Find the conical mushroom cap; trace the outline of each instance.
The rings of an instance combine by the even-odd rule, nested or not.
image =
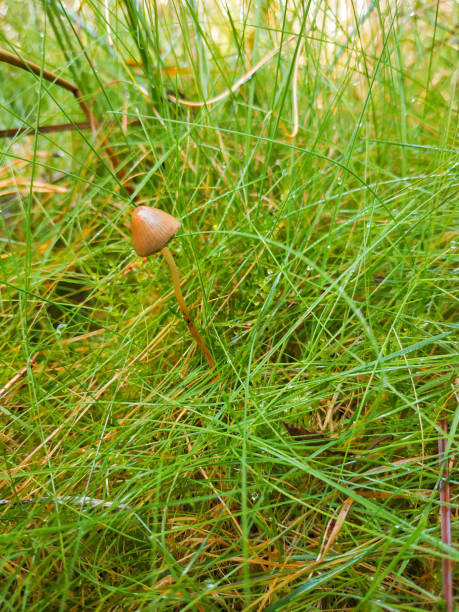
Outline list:
[[[159,209],[146,206],[138,206],[132,214],[131,221],[132,238],[134,248],[138,255],[143,256],[148,256],[164,248],[178,231],[180,227],[180,221],[171,215]]]

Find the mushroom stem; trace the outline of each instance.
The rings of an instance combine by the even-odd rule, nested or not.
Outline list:
[[[170,271],[175,294],[181,310],[190,332],[197,344],[211,369],[215,367],[215,362],[210,352],[196,328],[192,319],[185,301],[180,287],[180,283],[178,269],[172,254],[168,247],[166,245],[161,251],[168,264]]]

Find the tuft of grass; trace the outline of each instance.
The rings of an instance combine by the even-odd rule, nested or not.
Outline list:
[[[453,2],[261,2],[101,2],[70,3],[1,1],[0,47],[41,67],[41,76],[0,63],[0,128],[19,132],[0,141],[0,266],[1,326],[0,431],[2,442],[0,599],[5,610],[437,610],[444,606],[442,560],[458,561],[457,549],[442,539],[439,454],[451,463],[457,450],[457,325],[455,306],[457,179],[457,77]],[[218,365],[210,372],[187,332],[171,290],[167,269],[157,258],[137,259],[130,243],[129,216],[137,204],[156,206],[180,218],[183,230],[170,246],[179,264],[187,303]],[[46,70],[75,84],[82,99],[42,77]],[[451,469],[450,519],[455,533],[458,506]],[[94,131],[85,129],[81,100],[85,101],[97,121]],[[302,433],[321,433],[320,444]],[[42,127],[71,124],[58,132]]]

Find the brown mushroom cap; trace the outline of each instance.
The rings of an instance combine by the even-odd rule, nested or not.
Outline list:
[[[134,248],[138,255],[143,256],[148,256],[164,248],[178,231],[180,227],[180,221],[171,215],[159,209],[146,206],[138,206],[132,214],[131,221],[132,238]]]

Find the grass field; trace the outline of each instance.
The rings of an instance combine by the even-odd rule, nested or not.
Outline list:
[[[1,449],[0,607],[5,610],[165,610],[169,611],[454,610],[451,580],[457,579],[458,502],[454,467],[459,419],[457,365],[457,167],[457,8],[452,1],[318,0],[301,2],[168,0],[4,1],[0,1],[0,128],[0,145]],[[166,261],[158,254],[143,260],[132,249],[129,216],[139,203],[158,207],[178,217],[183,226],[170,245],[180,270],[183,294],[217,365],[211,371],[191,338],[175,300]],[[21,58],[14,66],[6,53]]]

